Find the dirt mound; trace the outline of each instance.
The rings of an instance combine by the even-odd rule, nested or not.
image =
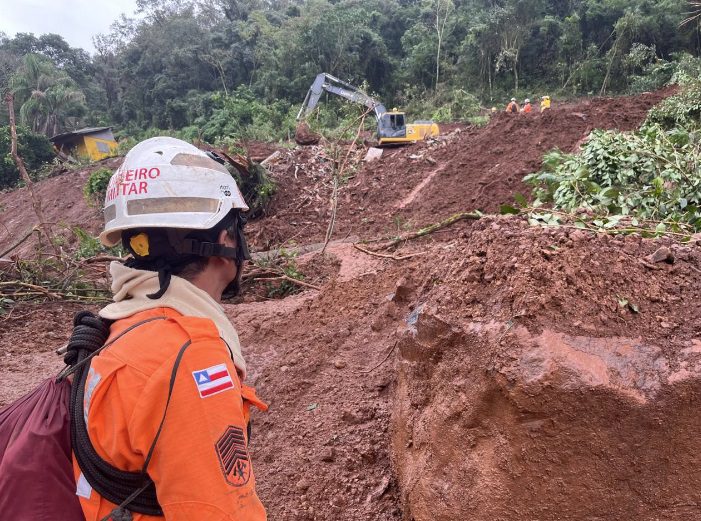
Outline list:
[[[532,229],[518,219],[491,219],[477,222],[468,234],[442,247],[445,257],[427,276],[400,339],[398,385],[394,417],[394,454],[407,520],[596,519],[686,519],[699,515],[701,446],[694,434],[701,426],[695,405],[701,396],[701,324],[701,252],[698,248],[630,237],[616,239],[577,231]],[[674,251],[675,263],[649,264],[643,259],[662,246]]]
[[[325,260],[317,252],[301,256],[297,263],[323,271],[320,291],[307,291],[284,299],[225,306],[240,333],[250,371],[249,381],[272,406],[267,414],[255,414],[251,448],[261,496],[271,519],[287,520],[562,519],[688,519],[694,516],[699,504],[701,449],[695,435],[701,425],[695,404],[699,397],[701,366],[700,324],[701,254],[698,248],[633,237],[615,238],[568,230],[532,228],[519,218],[487,218],[455,227],[447,241],[434,236],[405,247],[421,255],[399,262],[364,254],[349,244],[332,245]],[[0,366],[4,402],[32,387],[24,372],[51,374],[59,365],[50,350],[67,336],[73,307],[55,304],[43,307],[19,306],[1,328],[5,355]],[[671,248],[674,264],[639,261],[662,246]]]
[[[457,212],[478,209],[488,212],[496,211],[502,203],[512,203],[514,192],[530,193],[521,181],[524,175],[540,170],[543,153],[555,148],[571,151],[595,128],[630,130],[637,128],[650,108],[672,93],[673,89],[633,97],[597,98],[560,106],[555,103],[552,109],[544,114],[514,115],[499,112],[485,128],[464,127],[455,129],[435,141],[399,148],[385,148],[381,159],[348,172],[340,181],[335,238],[351,233],[366,238],[382,235],[394,235],[406,229],[423,226]],[[303,149],[291,152],[270,170],[278,186],[266,218],[250,224],[257,239],[280,243],[290,239],[316,242],[322,240],[331,217],[332,173],[328,151]]]

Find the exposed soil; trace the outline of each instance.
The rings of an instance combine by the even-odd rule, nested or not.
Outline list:
[[[385,148],[381,159],[344,174],[338,193],[338,212],[334,237],[339,238],[351,233],[364,238],[395,234],[403,229],[413,229],[437,221],[437,217],[476,209],[494,213],[501,204],[512,203],[516,191],[528,196],[529,191],[521,181],[524,175],[540,170],[543,153],[555,148],[571,152],[595,128],[630,130],[638,127],[651,107],[674,91],[668,89],[636,97],[596,98],[560,106],[555,103],[549,112],[526,115],[496,114],[485,128],[459,127],[434,142],[395,148]],[[286,152],[281,160],[270,168],[278,187],[266,217],[251,224],[251,234],[257,247],[267,249],[293,237],[300,242],[318,242],[323,240],[331,214],[330,200],[333,188],[333,151],[314,146]],[[343,157],[345,150],[339,150],[339,158]],[[411,195],[410,203],[402,204]]]
[[[534,520],[684,520],[701,518],[701,471],[698,404],[701,394],[701,247],[629,236],[618,238],[576,230],[532,228],[520,217],[489,217],[456,225],[407,244],[391,255],[415,255],[402,261],[363,253],[350,243],[332,242],[323,257],[319,252],[330,217],[334,151],[315,146],[282,151],[272,168],[279,187],[266,216],[250,224],[249,234],[257,252],[284,245],[286,252],[301,250],[293,265],[319,291],[305,288],[284,298],[268,299],[275,286],[247,285],[247,296],[225,308],[239,332],[249,368],[249,381],[271,405],[268,414],[255,413],[251,450],[260,495],[272,520]],[[631,129],[641,122],[648,108],[669,91],[636,97],[585,101],[529,116],[496,115],[486,128],[457,128],[436,142],[384,150],[381,160],[349,170],[339,187],[336,238],[380,238],[439,221],[455,212],[478,208],[490,212],[522,190],[521,176],[539,168],[542,153],[556,146],[570,151],[595,127]],[[85,306],[55,302],[17,305],[0,322],[0,405],[9,402],[61,367],[52,350],[67,339],[73,313]],[[101,217],[82,200],[86,171],[38,183],[50,219],[98,231]],[[29,229],[34,223],[26,195],[21,191],[0,195],[1,221],[12,230]],[[663,246],[669,248],[668,263],[643,260]],[[4,249],[16,239],[0,229],[0,247]],[[25,244],[12,253],[30,254]]]
[[[395,461],[407,520],[617,519],[678,520],[698,517],[701,479],[699,448],[693,439],[701,424],[697,411],[701,393],[701,288],[701,249],[632,237],[614,239],[578,231],[533,229],[519,219],[479,220],[468,233],[442,246],[443,260],[422,280],[415,311],[400,334],[397,394],[393,416]],[[665,245],[674,253],[674,263],[645,264],[643,259]]]

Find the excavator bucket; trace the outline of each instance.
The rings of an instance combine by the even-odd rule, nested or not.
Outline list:
[[[295,132],[295,142],[300,145],[304,146],[318,144],[321,138],[319,134],[312,132],[308,124],[304,121],[300,121],[297,126]]]

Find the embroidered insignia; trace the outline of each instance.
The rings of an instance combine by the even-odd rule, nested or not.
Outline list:
[[[225,364],[220,364],[201,370],[195,371],[192,373],[199,393],[201,398],[205,398],[218,393],[234,388],[234,384],[232,379]]]
[[[226,430],[215,444],[218,459],[226,481],[231,485],[237,487],[245,485],[249,481],[251,470],[251,462],[246,447],[243,429],[229,425]]]

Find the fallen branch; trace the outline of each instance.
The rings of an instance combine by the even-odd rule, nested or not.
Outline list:
[[[3,257],[14,250],[30,237],[35,231],[39,231],[37,227],[34,227],[28,232],[20,239],[8,249],[1,253],[0,252],[0,257]]]
[[[54,298],[59,298],[59,295],[50,291],[43,287],[32,284],[16,281],[10,281],[8,282],[0,282],[0,287],[10,287],[17,286],[30,289]]]
[[[80,263],[88,264],[93,263],[106,262],[110,262],[114,261],[123,262],[127,259],[115,256],[107,255],[100,255],[102,256],[97,256],[84,259],[81,260]]]
[[[439,230],[443,229],[463,220],[479,220],[484,215],[480,212],[476,211],[474,212],[464,212],[456,214],[440,222],[421,229],[395,238],[376,247],[376,250],[383,250],[404,242],[426,236]]]
[[[414,253],[406,255],[400,256],[379,253],[370,251],[365,249],[355,244],[352,245],[358,250],[369,255],[382,258],[385,258],[397,261],[405,260],[411,258],[422,255],[424,255],[429,252],[423,251],[425,252]]]
[[[339,168],[336,168],[336,163],[334,160],[334,169],[333,188],[331,200],[331,218],[328,226],[324,244],[321,251],[323,256],[332,237],[335,225],[338,206],[338,196],[339,180],[343,174],[348,164],[351,153],[355,147],[364,126],[365,118],[371,109],[368,108],[359,119],[359,123],[355,138],[351,141],[343,161]],[[346,132],[344,130],[341,135]]]
[[[276,277],[271,277],[255,278],[250,280],[263,281],[280,281],[284,280],[301,286],[320,291],[320,287],[313,285],[285,275],[281,275]]]

